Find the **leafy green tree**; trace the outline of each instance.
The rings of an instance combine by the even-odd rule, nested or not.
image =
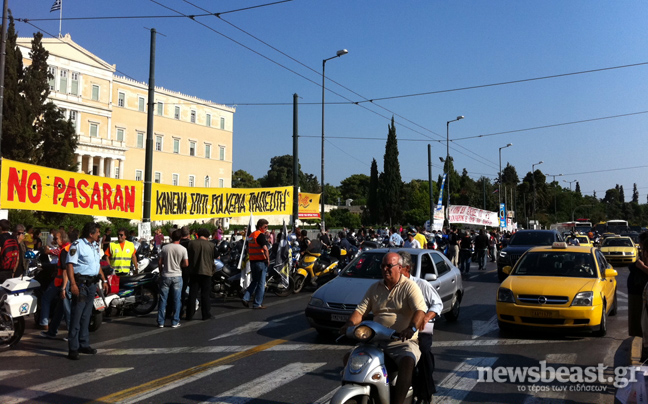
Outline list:
[[[406,196],[404,203],[403,221],[406,223],[417,226],[424,224],[430,217],[430,202],[428,181],[418,180],[413,180],[408,183],[404,184],[403,191]]]
[[[41,141],[36,148],[35,164],[39,165],[69,171],[76,171],[78,164],[76,160],[74,151],[76,150],[78,142],[75,133],[74,125],[71,120],[66,120],[62,112],[52,103],[48,102],[44,107],[44,111],[35,124],[37,136]]]
[[[351,213],[348,209],[340,208],[342,209],[334,209],[329,212],[325,212],[325,220],[327,228],[340,228],[344,227],[353,228],[359,228],[361,225],[361,219],[359,215]]]
[[[344,206],[344,201],[342,200],[342,196],[338,188],[331,185],[327,183],[325,186],[325,193],[326,199],[325,203],[333,205],[338,205],[338,200],[342,206],[343,204]]]
[[[379,197],[380,187],[379,175],[376,160],[372,159],[367,203],[369,223],[374,224],[382,222],[381,217],[381,201]]]
[[[261,187],[259,181],[254,179],[254,177],[245,170],[239,169],[232,174],[232,188],[257,188]]]
[[[633,183],[633,191],[632,202],[638,204],[639,202],[639,194],[636,183]]]
[[[270,187],[289,186],[293,185],[293,155],[273,156],[270,161],[270,169],[268,170],[267,175],[259,179],[259,181],[262,187]],[[310,174],[304,174],[301,170],[301,165],[299,165],[299,178],[300,188],[302,192],[306,192],[315,193],[320,192],[320,185],[317,181],[317,177]]]
[[[302,192],[313,193],[320,193],[320,186],[318,180],[316,176],[312,174],[308,174],[300,173],[300,187]]]
[[[343,200],[353,199],[352,205],[365,205],[367,200],[371,178],[364,174],[354,174],[341,181],[340,190]]]
[[[402,182],[398,157],[399,156],[396,132],[393,116],[391,122],[388,126],[388,134],[385,149],[383,169],[383,178],[381,182],[381,199],[383,210],[383,214],[386,221],[390,223],[395,223],[400,221],[401,215]]]

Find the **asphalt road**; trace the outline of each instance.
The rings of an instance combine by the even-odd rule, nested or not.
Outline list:
[[[343,354],[351,347],[350,343],[336,343],[333,337],[322,337],[309,327],[303,313],[309,298],[309,292],[284,298],[267,295],[267,310],[246,310],[238,300],[214,301],[212,307],[213,320],[185,322],[177,329],[157,328],[154,314],[143,317],[119,317],[107,320],[98,331],[91,334],[91,344],[100,351],[94,356],[83,355],[80,361],[66,360],[67,342],[43,339],[33,327],[33,319],[27,319],[28,331],[17,348],[0,354],[0,403],[167,403],[327,403],[339,384]],[[477,271],[474,263],[470,280],[465,282],[466,293],[458,323],[438,321],[435,327],[436,380],[438,388],[434,403],[613,403],[616,390],[612,384],[615,369],[627,365],[630,350],[627,328],[626,268],[619,268],[619,315],[609,318],[608,335],[597,339],[589,335],[562,335],[535,333],[500,335],[495,316],[495,296],[498,285],[495,265],[490,262],[486,271]],[[507,379],[503,382],[479,380],[479,368],[524,367],[540,367],[542,360],[547,368],[572,367],[571,374],[587,367],[600,368],[605,380],[587,384],[573,380],[567,383]],[[604,390],[599,392],[575,391],[584,386]],[[542,374],[551,377],[550,370]]]

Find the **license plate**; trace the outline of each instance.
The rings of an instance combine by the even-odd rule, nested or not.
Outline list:
[[[555,311],[545,310],[533,310],[529,313],[532,317],[541,318],[551,318],[556,317],[556,313]]]
[[[103,299],[99,298],[95,298],[93,303],[96,310],[104,310],[105,308],[105,306],[103,302]]]
[[[349,316],[350,315],[338,314],[331,314],[331,319],[332,321],[345,322],[348,320]]]

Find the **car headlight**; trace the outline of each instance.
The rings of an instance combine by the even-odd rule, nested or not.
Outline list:
[[[507,252],[503,251],[502,251],[499,253],[499,257],[504,258],[507,256]]]
[[[361,352],[352,355],[349,359],[349,363],[348,364],[349,370],[352,374],[356,374],[362,371],[362,370],[372,359],[371,355],[365,352]]]
[[[587,292],[579,292],[575,297],[571,305],[574,306],[592,306],[593,298],[593,294],[592,290]]]
[[[634,256],[635,255],[634,252],[624,252],[624,255],[630,256]]]
[[[514,303],[515,303],[513,292],[509,289],[505,288],[499,288],[498,291],[497,301],[501,302]]]
[[[324,305],[324,303],[322,299],[312,297],[310,300],[309,305],[309,306],[318,307],[323,307]]]

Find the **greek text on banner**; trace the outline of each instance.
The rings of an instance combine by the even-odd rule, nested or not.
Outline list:
[[[292,187],[256,188],[208,188],[182,187],[152,183],[151,220],[155,221],[181,219],[192,219],[222,217],[236,217],[253,215],[279,215],[292,214]]]
[[[142,216],[142,200],[143,182],[120,180],[49,168],[8,160],[2,158],[0,206],[4,209],[18,209],[125,218],[140,220]]]

